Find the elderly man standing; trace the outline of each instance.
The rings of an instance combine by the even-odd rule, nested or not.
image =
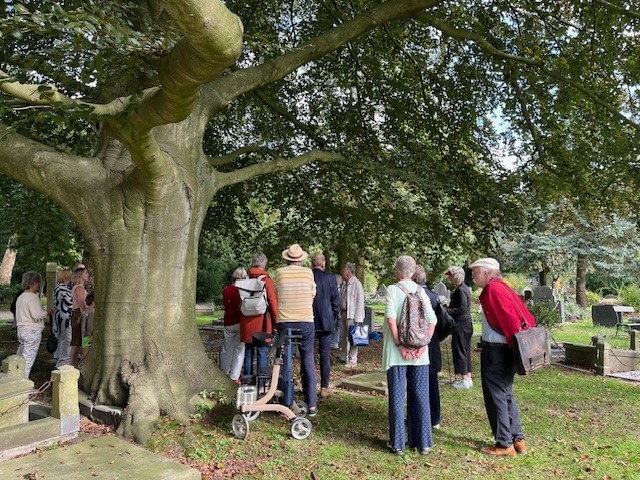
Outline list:
[[[361,282],[355,275],[355,265],[352,263],[347,263],[344,267],[342,273],[344,280],[340,293],[340,307],[341,313],[340,338],[341,360],[345,362],[347,367],[354,367],[357,365],[358,347],[351,346],[348,340],[349,325],[364,322],[365,313],[364,308],[364,290]]]
[[[316,335],[318,340],[320,364],[320,376],[321,396],[324,398],[330,395],[329,385],[330,375],[330,361],[332,337],[336,319],[339,318],[339,296],[337,283],[334,275],[325,271],[326,261],[325,257],[322,253],[317,253],[312,256],[312,268],[317,290],[313,303],[313,309]]]
[[[526,453],[526,446],[522,429],[518,405],[513,394],[514,360],[512,349],[513,335],[519,331],[523,321],[535,327],[535,320],[517,294],[501,279],[499,262],[493,258],[482,258],[469,265],[473,270],[472,276],[475,284],[482,289],[479,299],[483,310],[481,350],[481,379],[485,408],[495,441],[495,446],[482,448],[483,453],[496,456],[513,456]]]
[[[312,270],[302,266],[302,262],[309,256],[296,242],[281,253],[288,266],[276,270],[275,284],[278,300],[279,311],[276,324],[279,334],[284,334],[287,329],[299,330],[301,337],[298,346],[301,364],[301,376],[304,398],[308,408],[308,414],[311,418],[317,414],[317,392],[314,353],[315,327],[313,309],[313,301],[316,294],[316,286]],[[291,359],[285,356],[284,360],[283,371],[288,373]]]

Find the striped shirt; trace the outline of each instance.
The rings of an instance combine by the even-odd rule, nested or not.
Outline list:
[[[278,313],[277,323],[290,322],[314,322],[312,303],[316,293],[316,286],[312,270],[308,268],[296,265],[289,265],[289,266],[278,269],[275,276],[275,285],[278,299],[279,315]]]

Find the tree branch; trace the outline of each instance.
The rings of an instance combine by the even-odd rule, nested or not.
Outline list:
[[[309,138],[313,139],[320,148],[326,148],[326,141],[317,135],[312,127],[301,122],[294,115],[278,104],[258,88],[254,93],[266,106],[290,122],[296,127],[305,133],[306,133]]]
[[[213,167],[218,167],[230,164],[237,160],[242,156],[249,153],[256,153],[271,154],[271,150],[265,147],[253,146],[246,146],[228,154],[216,157],[208,157],[208,163]]]
[[[11,81],[11,77],[5,72],[0,69],[0,91],[13,98],[32,106],[38,106],[42,107],[51,106],[57,104],[70,107],[79,106],[87,106],[92,108],[95,115],[104,116],[114,116],[123,111],[125,107],[129,105],[131,97],[121,98],[116,99],[106,104],[96,104],[73,99],[59,92],[55,85],[46,84],[25,84],[15,81]],[[146,95],[152,94],[158,88],[147,90]]]
[[[461,40],[468,40],[474,42],[487,54],[497,58],[516,63],[525,64],[536,68],[552,79],[572,87],[617,118],[622,123],[632,126],[636,130],[640,131],[640,125],[626,117],[623,114],[617,107],[603,100],[597,93],[590,90],[581,83],[573,80],[557,72],[546,67],[544,62],[521,56],[507,53],[493,46],[483,37],[477,33],[456,28],[443,21],[432,16],[426,13],[422,13],[415,16],[416,20],[426,23],[438,29],[447,36]]]
[[[640,12],[634,11],[621,7],[610,2],[605,0],[596,0],[595,3],[598,3],[608,9],[620,14],[631,17],[631,18],[640,19]]]
[[[243,182],[257,176],[281,172],[285,172],[294,170],[304,165],[315,161],[322,162],[333,162],[346,160],[346,158],[336,153],[315,150],[296,157],[288,158],[283,158],[279,157],[272,160],[251,165],[228,173],[224,172],[216,172],[216,178],[219,188]]]
[[[384,2],[321,34],[280,56],[272,58],[257,66],[236,71],[218,79],[206,86],[204,90],[208,96],[209,114],[224,109],[235,98],[260,86],[278,81],[301,66],[321,57],[347,43],[390,21],[412,17],[418,13],[442,3],[442,0],[391,0]]]
[[[236,61],[240,54],[242,46],[242,24],[239,18],[227,9],[220,0],[209,0],[205,2],[197,0],[164,0],[162,4],[164,8],[178,25],[184,36],[162,60],[159,70],[159,77],[162,88],[157,90],[140,105],[139,113],[135,118],[135,124],[138,129],[150,129],[158,125],[178,122],[188,117],[191,112],[200,87],[205,84],[219,77],[222,72]]]
[[[91,192],[95,194],[96,185],[100,185],[103,178],[99,178],[103,173],[101,163],[93,159],[75,156],[59,152],[52,148],[27,138],[15,132],[4,124],[0,123],[0,141],[3,145],[0,149],[0,172],[12,178],[17,179],[27,187],[46,195],[69,212],[81,210],[80,206],[84,202],[83,197],[86,192]],[[74,195],[68,194],[75,191]]]

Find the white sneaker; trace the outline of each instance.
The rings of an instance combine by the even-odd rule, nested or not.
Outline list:
[[[461,381],[457,381],[452,384],[452,387],[458,389],[470,389],[472,386],[472,381],[470,380],[459,380]]]

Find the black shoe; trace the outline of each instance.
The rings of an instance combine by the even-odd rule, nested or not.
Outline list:
[[[307,416],[310,417],[315,417],[317,414],[317,407],[310,407],[308,410]]]
[[[399,456],[403,456],[404,454],[404,449],[398,449],[394,448],[389,444],[391,443],[387,443],[387,447],[389,451],[390,452],[394,454]]]

